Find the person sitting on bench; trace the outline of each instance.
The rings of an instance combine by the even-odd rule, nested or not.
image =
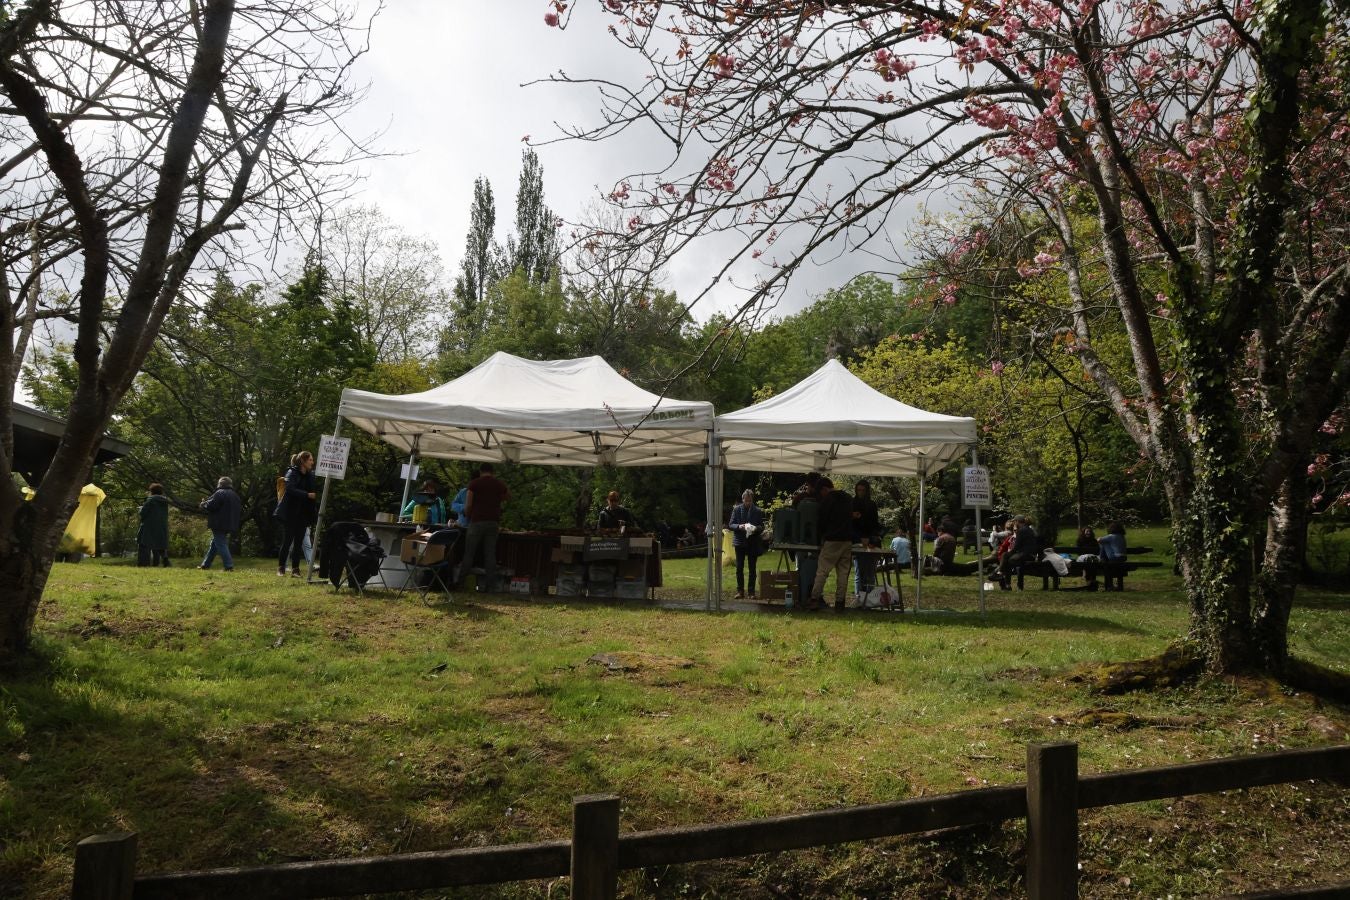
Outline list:
[[[1000,560],[998,572],[1001,581],[1007,582],[1013,571],[1025,563],[1036,560],[1038,553],[1038,537],[1032,526],[1030,519],[1023,515],[1018,515],[1013,517],[1013,544]]]

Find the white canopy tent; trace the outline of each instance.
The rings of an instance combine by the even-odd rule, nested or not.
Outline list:
[[[458,379],[420,393],[394,395],[347,389],[342,392],[335,435],[345,420],[410,454],[409,473],[418,457],[571,466],[611,465],[619,467],[705,465],[714,415],[711,402],[669,399],[642,389],[622,376],[599,356],[536,362],[499,351]],[[319,513],[321,524],[329,488],[326,480]],[[411,476],[405,485],[404,504],[411,484]]]
[[[920,478],[920,524],[923,520],[924,478],[972,451],[977,441],[975,419],[927,412],[884,395],[861,380],[836,360],[830,360],[813,374],[777,396],[741,410],[717,416],[710,459],[714,483],[710,490],[710,501],[722,497],[721,480],[724,469],[778,472],[810,472],[916,477]],[[922,580],[917,587],[921,601]]]
[[[533,361],[499,351],[458,379],[420,393],[392,395],[344,389],[338,413],[341,418],[399,448],[422,457],[552,465],[586,466],[591,465],[636,466],[704,464],[708,437],[714,419],[710,402],[667,399],[636,386],[597,356],[569,360]]]

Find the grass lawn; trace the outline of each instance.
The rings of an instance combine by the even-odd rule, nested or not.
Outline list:
[[[1221,681],[1136,696],[1100,698],[1064,676],[1075,664],[1152,655],[1186,629],[1185,603],[1169,567],[1133,572],[1124,592],[993,592],[982,619],[973,578],[925,580],[925,614],[726,612],[482,595],[440,609],[376,594],[361,598],[277,577],[270,561],[242,561],[234,573],[147,569],[104,560],[56,566],[37,626],[41,661],[0,681],[0,897],[59,897],[67,891],[75,841],[99,831],[137,830],[142,872],[496,844],[567,836],[573,795],[610,791],[622,796],[624,830],[731,820],[1024,781],[1025,746],[1029,741],[1077,740],[1084,773],[1344,741],[1350,712],[1262,683]],[[1110,809],[1083,816],[1083,897],[1203,896],[1344,878],[1350,867],[1350,793],[1325,784],[1303,784]],[[996,897],[1020,894],[1022,825],[1009,825],[625,875],[622,889],[630,896]],[[1289,629],[1296,654],[1350,672],[1350,593],[1302,592]],[[667,562],[667,597],[701,597],[704,562]],[[566,886],[534,883],[439,896],[560,897]],[[588,661],[594,653],[636,653],[636,669],[616,673]],[[1163,531],[1130,534],[1166,562]]]

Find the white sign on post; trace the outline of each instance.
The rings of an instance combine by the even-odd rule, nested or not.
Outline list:
[[[328,435],[322,435],[320,440],[315,472],[319,476],[344,479],[346,467],[352,440]]]
[[[988,468],[981,466],[970,466],[963,469],[963,507],[968,508],[976,508],[987,509],[992,507],[992,500]]]

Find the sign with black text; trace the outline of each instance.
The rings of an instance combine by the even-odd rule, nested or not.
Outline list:
[[[992,507],[992,498],[988,468],[981,466],[968,466],[963,469],[963,507],[968,508],[974,508],[987,509]]]
[[[328,435],[322,435],[320,441],[315,470],[315,475],[340,479],[344,479],[346,467],[352,440]]]

